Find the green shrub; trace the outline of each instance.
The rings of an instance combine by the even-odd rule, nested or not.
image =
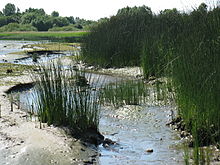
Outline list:
[[[67,25],[69,26],[58,27],[54,27],[49,29],[48,31],[78,31],[83,29],[79,29],[74,26],[76,25]]]
[[[23,25],[16,23],[8,23],[10,24],[0,27],[0,32],[5,32],[20,31],[36,31],[38,30],[34,27],[30,25],[26,24],[27,25]]]

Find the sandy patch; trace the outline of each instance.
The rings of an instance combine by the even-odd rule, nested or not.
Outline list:
[[[40,123],[37,121],[31,121],[25,112],[18,109],[16,105],[13,106],[13,112],[11,112],[11,105],[9,100],[4,92],[12,86],[0,86],[0,103],[1,107],[0,130],[0,156],[1,164],[25,165],[29,165],[34,164],[34,165],[51,164],[60,164],[65,165],[83,163],[84,161],[88,161],[92,158],[96,157],[97,153],[94,149],[88,148],[75,139],[65,134],[65,132],[60,128],[44,125],[40,130]],[[31,81],[31,78],[27,75],[23,76],[17,77],[7,77],[2,80],[6,81],[10,81],[26,83]]]
[[[24,54],[22,55],[10,54],[6,54],[8,55],[0,56],[0,60],[4,61],[3,60],[10,62],[15,62],[13,61],[17,60],[28,57],[30,56]]]

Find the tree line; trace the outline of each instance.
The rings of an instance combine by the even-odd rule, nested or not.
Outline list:
[[[63,17],[59,15],[59,12],[55,11],[53,11],[49,16],[42,8],[38,9],[32,8],[27,9],[23,12],[19,11],[21,10],[13,4],[12,3],[8,3],[8,5],[7,3],[1,12],[0,10],[0,27],[1,31],[10,31],[17,30],[26,31],[24,30],[31,31],[46,31],[51,30],[51,31],[55,30],[60,31],[58,30],[66,31],[83,30],[88,26],[94,23],[94,21],[89,20],[81,19],[78,17],[68,16],[70,17]]]

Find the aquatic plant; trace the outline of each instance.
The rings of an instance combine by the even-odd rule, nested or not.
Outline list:
[[[190,132],[194,136],[195,155],[195,163],[198,164],[201,158],[199,152],[199,146],[220,143],[220,85],[220,55],[220,30],[220,8],[217,6],[209,10],[206,4],[202,3],[199,7],[194,9],[189,13],[180,12],[175,9],[162,11],[156,15],[149,13],[143,19],[139,19],[144,15],[134,13],[129,16],[129,12],[133,10],[129,8],[124,8],[115,16],[102,22],[98,26],[94,28],[88,36],[83,48],[83,55],[86,61],[94,65],[107,66],[115,66],[117,67],[129,65],[142,65],[145,78],[149,79],[152,76],[160,77],[165,75],[170,81],[171,87],[168,87],[174,92],[175,100],[178,110],[179,115],[183,118],[185,125],[185,129]],[[117,104],[115,97],[117,94],[110,94],[111,102]],[[106,92],[112,91],[116,91],[116,87],[110,87]],[[144,23],[138,26],[135,21]],[[117,92],[120,98],[120,86]],[[124,16],[123,13],[127,13],[128,16]],[[136,7],[133,11],[138,11]],[[142,37],[137,37],[138,33]],[[124,96],[130,95],[132,94],[129,93]]]
[[[106,85],[102,91],[102,99],[103,103],[109,103],[115,106],[128,105],[138,105],[145,102],[149,93],[148,88],[145,83],[141,80],[126,80],[113,83],[109,83],[111,84]]]
[[[83,85],[76,82],[78,77],[82,77],[84,76],[83,72],[74,70],[76,69],[71,67],[67,70],[65,70],[63,65],[59,62],[55,63],[51,63],[47,65],[40,65],[38,74],[33,76],[34,80],[37,81],[35,89],[37,99],[35,103],[40,122],[45,122],[49,125],[53,124],[59,126],[68,126],[74,135],[78,134],[82,134],[88,131],[94,131],[98,133],[99,118],[100,106],[99,97],[99,93],[90,89],[88,85]]]
[[[82,46],[82,55],[85,61],[90,64],[98,66],[107,67],[139,66],[140,64],[140,57],[142,45],[144,34],[146,30],[146,26],[150,23],[152,16],[151,9],[145,6],[141,6],[143,7],[124,8],[118,11],[117,15],[99,22],[97,26],[94,26],[89,34],[84,36],[84,42]]]
[[[219,75],[220,71],[219,44],[219,34],[220,21],[219,8],[215,8],[211,11],[208,12],[205,8],[200,8],[192,12],[185,21],[184,26],[184,31],[178,35],[178,42],[173,50],[174,56],[178,56],[178,58],[173,64],[172,76],[176,94],[176,101],[179,107],[179,113],[181,114],[188,129],[193,133],[195,140],[197,139],[199,146],[207,145],[218,142],[220,138],[220,114],[219,110],[220,106],[219,93],[220,89],[219,87],[220,79]]]

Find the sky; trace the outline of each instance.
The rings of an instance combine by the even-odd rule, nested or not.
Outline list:
[[[119,9],[129,6],[129,7],[146,5],[151,8],[153,12],[158,13],[160,10],[176,8],[179,10],[187,11],[193,8],[198,7],[203,1],[207,4],[216,4],[216,0],[0,0],[0,10],[2,10],[7,3],[12,3],[22,11],[30,7],[35,8],[43,8],[47,14],[51,14],[53,10],[54,11],[58,11],[61,16],[69,16],[78,17],[91,20],[97,20],[104,17],[109,17],[115,15]]]

